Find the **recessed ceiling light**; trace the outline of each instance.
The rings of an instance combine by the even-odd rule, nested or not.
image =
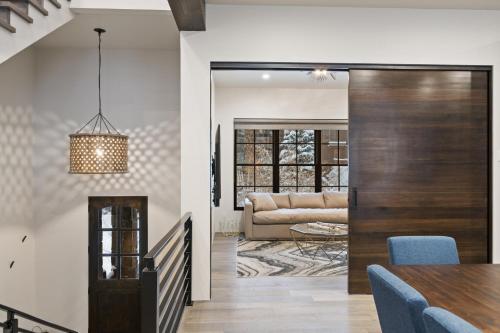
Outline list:
[[[269,80],[271,76],[270,75],[269,73],[266,73],[262,74],[262,79],[265,80]]]

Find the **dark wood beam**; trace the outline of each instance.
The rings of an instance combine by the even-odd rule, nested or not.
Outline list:
[[[168,0],[171,9],[175,20],[178,27],[179,31],[206,31],[205,8],[205,0]]]

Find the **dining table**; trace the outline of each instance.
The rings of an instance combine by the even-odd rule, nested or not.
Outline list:
[[[462,264],[458,265],[390,265],[385,267],[426,297],[430,306],[443,308],[464,319],[484,332],[500,332],[500,264]]]

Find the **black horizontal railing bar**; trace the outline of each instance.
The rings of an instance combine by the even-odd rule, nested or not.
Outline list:
[[[186,274],[182,274],[182,275],[178,277],[174,287],[171,291],[167,302],[167,298],[165,298],[164,302],[160,308],[159,306],[160,312],[159,318],[160,322],[160,323],[171,316],[172,309],[178,302],[178,297],[175,297],[178,293],[185,285],[183,282]]]
[[[182,239],[185,243],[186,243],[186,238],[189,234],[189,230],[186,230],[183,235],[180,235],[175,242],[175,243],[171,248],[164,256],[164,257],[161,262],[157,265],[156,270],[162,273],[164,267],[168,260],[170,260],[173,253],[174,252],[179,249],[179,244]],[[185,244],[184,249],[184,253],[186,256],[186,249],[188,245],[189,244]],[[178,252],[177,257],[179,254]]]
[[[169,305],[165,314],[168,314],[168,316],[165,316],[162,321],[160,326],[161,330],[165,330],[164,329],[169,327],[169,322],[170,324],[175,315],[175,311],[176,307],[180,304],[184,304],[183,302],[179,302],[183,289],[181,284],[181,287],[177,288],[174,292],[174,296],[172,300],[173,300]]]
[[[181,230],[180,225],[176,225],[172,230],[175,232],[171,235],[162,248],[162,250],[156,256],[152,258],[148,258],[144,257],[145,266],[153,270],[158,270],[158,268],[164,265],[164,264],[169,258],[173,249],[176,247],[178,241],[179,241],[180,237],[177,237],[175,242],[172,246],[172,241],[179,231]],[[166,247],[171,245],[171,248],[165,253],[163,253]],[[158,259],[161,261],[157,264]]]
[[[185,272],[181,274],[181,270],[180,270],[175,273],[175,275],[171,278],[172,284],[171,282],[163,295],[163,296],[170,295],[167,297],[160,297],[160,305],[159,303],[160,314],[167,312],[166,309],[168,309],[167,305],[173,300],[173,293],[178,289],[179,283],[180,281],[184,280],[183,277],[185,278],[186,272]],[[187,265],[185,264],[184,263],[183,268]]]
[[[178,294],[179,290],[181,290],[185,285],[185,283],[187,272],[185,272],[181,274],[180,275],[176,280],[171,291],[172,294],[174,295]],[[177,299],[173,297],[172,297],[170,302],[165,303],[166,308],[168,313],[170,309],[171,311],[172,305],[173,304],[177,303]],[[172,303],[172,301],[176,302]]]
[[[169,325],[169,328],[170,332],[176,332],[180,319],[181,319],[184,308],[186,305],[185,300],[185,296],[188,290],[187,286],[184,286],[184,288],[182,288],[181,292],[178,297],[178,301],[174,310],[175,312],[175,316],[173,321],[170,321],[171,324],[173,324],[173,325]]]
[[[42,319],[26,313],[4,305],[0,304],[0,310],[13,313],[15,316],[20,317],[39,324],[64,332],[69,333],[77,333],[77,331],[72,330],[68,328],[58,325]]]
[[[17,328],[17,331],[23,333],[33,333],[33,331],[22,328]],[[6,328],[7,326],[8,328],[8,325],[4,325],[6,324],[0,322],[0,327]]]
[[[176,305],[174,311],[175,312],[174,319],[173,321],[170,321],[170,323],[167,327],[168,332],[176,332],[178,326],[182,317],[183,312],[185,304],[185,302],[178,301]],[[183,292],[179,295],[181,299],[184,299],[187,292],[187,287],[183,287]]]
[[[182,261],[180,259],[183,255],[184,253],[180,250],[176,257],[172,260],[171,264],[168,268],[167,272],[163,275],[160,271],[159,273],[161,277],[162,275],[159,286],[160,294],[163,290],[167,282],[169,277],[171,277],[172,272],[178,269]]]
[[[165,265],[172,259],[171,255],[172,257],[173,252],[179,248],[179,245],[182,239],[181,237],[178,237],[173,244],[171,248],[163,257],[158,265],[154,265],[156,266],[155,269],[160,272],[164,270]]]
[[[184,225],[186,221],[190,219],[192,214],[190,213],[186,213],[174,226],[148,253],[144,256],[145,261],[146,260],[154,260],[154,259],[164,248],[168,243],[170,239],[174,236],[177,231],[179,227]]]

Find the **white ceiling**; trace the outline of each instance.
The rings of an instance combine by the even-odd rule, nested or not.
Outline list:
[[[348,72],[333,72],[337,80],[329,80],[325,82],[320,82],[313,80],[307,71],[273,71],[251,70],[213,70],[212,75],[215,86],[221,88],[284,88],[307,89],[347,89],[348,85]],[[263,74],[269,74],[269,79],[263,80]]]
[[[107,30],[103,37],[102,48],[137,48],[179,50],[179,33],[171,12],[164,11],[156,13],[123,13],[89,14],[77,14],[74,19],[54,32],[48,35],[35,44],[38,47],[64,47],[81,48],[96,47],[97,39],[97,34],[92,30],[96,27],[101,27]]]
[[[463,9],[500,10],[500,0],[207,0],[207,3],[214,4],[249,5],[286,5],[309,6],[322,6],[345,7],[357,7],[380,8],[410,8],[433,9]]]

